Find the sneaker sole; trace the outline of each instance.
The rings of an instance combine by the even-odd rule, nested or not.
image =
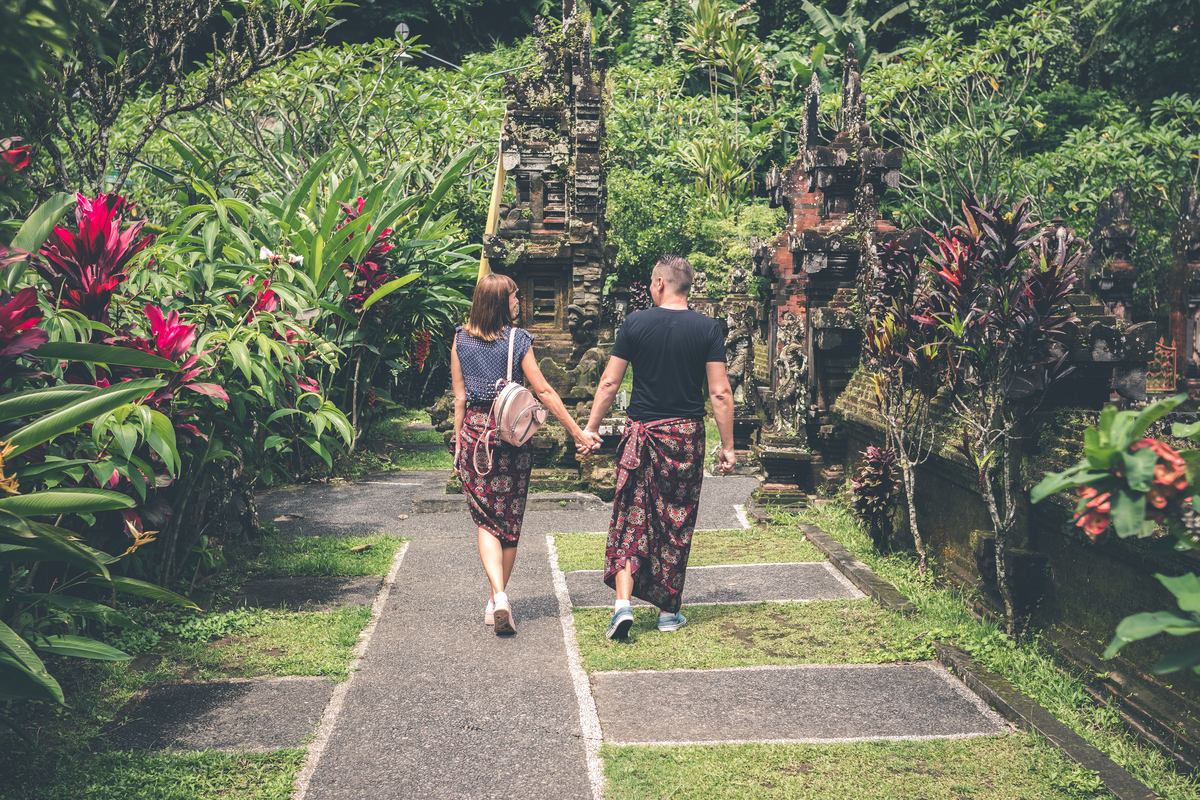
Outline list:
[[[628,618],[620,621],[608,631],[607,638],[612,639],[626,639],[629,631],[633,623],[633,618]]]
[[[496,634],[513,634],[516,632],[511,620],[510,614],[507,610],[497,609],[494,614],[494,626]]]
[[[683,624],[664,626],[660,626],[656,629],[661,632],[673,632],[678,630],[687,623],[681,623]]]

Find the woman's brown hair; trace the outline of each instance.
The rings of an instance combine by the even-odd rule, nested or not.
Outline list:
[[[474,291],[469,320],[465,326],[466,332],[472,336],[487,341],[493,341],[498,337],[504,326],[515,321],[510,316],[509,296],[518,290],[516,283],[508,276],[493,273],[485,276],[479,281]]]

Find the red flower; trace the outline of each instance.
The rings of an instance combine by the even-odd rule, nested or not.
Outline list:
[[[26,288],[12,297],[6,292],[0,291],[0,357],[12,357],[33,349],[48,341],[48,334],[44,330],[34,327],[44,318],[37,302],[36,289]]]
[[[40,251],[42,258],[35,262],[36,269],[52,286],[53,298],[62,307],[79,311],[90,319],[107,323],[109,306],[116,287],[126,279],[126,267],[152,240],[152,235],[136,239],[145,222],[138,221],[122,229],[122,213],[129,207],[124,197],[114,194],[102,194],[93,201],[77,193],[78,206],[75,213],[78,232],[73,233],[61,225],[57,226]]]

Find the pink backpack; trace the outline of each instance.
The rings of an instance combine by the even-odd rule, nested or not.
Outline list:
[[[490,415],[494,428],[488,430],[476,444],[473,454],[473,463],[478,474],[485,475],[492,471],[493,463],[491,435],[496,432],[501,441],[515,447],[520,447],[532,438],[546,420],[547,411],[530,391],[521,384],[512,381],[515,334],[516,328],[510,328],[509,333],[507,380],[503,379],[497,381],[499,392],[492,405]],[[479,448],[483,445],[486,458],[486,469],[481,468]]]

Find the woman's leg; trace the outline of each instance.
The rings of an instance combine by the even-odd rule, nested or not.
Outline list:
[[[491,588],[492,595],[503,592],[515,558],[515,548],[503,549],[499,539],[481,526],[478,530],[478,543],[481,560]],[[508,558],[508,552],[513,555]]]
[[[517,553],[517,546],[515,545],[508,547],[503,547],[502,551],[503,577],[503,586],[506,587],[512,573]]]

